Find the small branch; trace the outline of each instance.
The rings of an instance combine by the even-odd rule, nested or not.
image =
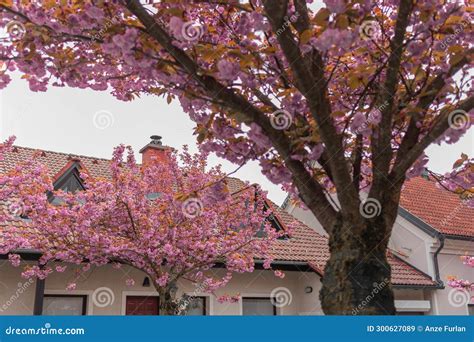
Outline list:
[[[404,158],[400,158],[398,164],[394,166],[390,174],[390,178],[394,180],[402,178],[408,170],[430,144],[442,136],[449,127],[449,115],[454,110],[462,110],[468,113],[474,106],[474,96],[471,97],[463,101],[456,107],[442,110],[441,114],[437,118],[434,123],[431,130],[402,157]]]

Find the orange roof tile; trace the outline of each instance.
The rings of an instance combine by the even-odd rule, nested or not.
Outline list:
[[[469,237],[474,237],[474,208],[469,207],[455,194],[438,186],[436,181],[417,177],[406,182],[401,194],[400,206],[438,231],[445,234]]]

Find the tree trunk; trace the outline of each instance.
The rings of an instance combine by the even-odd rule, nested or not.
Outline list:
[[[367,222],[367,227],[356,227],[350,222],[342,221],[336,225],[329,239],[329,244],[331,255],[326,265],[322,281],[323,285],[320,295],[323,310],[326,315],[395,315],[394,297],[390,281],[391,275],[391,270],[386,257],[386,251],[390,229],[384,229],[384,219],[380,218],[374,222]]]
[[[177,315],[178,308],[177,303],[171,293],[172,291],[168,288],[164,288],[166,289],[162,289],[158,290],[159,294],[159,315],[162,316],[170,316]]]

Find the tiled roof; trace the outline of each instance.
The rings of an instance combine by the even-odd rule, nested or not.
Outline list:
[[[474,237],[474,208],[469,207],[455,194],[438,186],[436,181],[426,179],[421,177],[417,177],[406,182],[401,194],[400,206],[441,233],[460,236],[470,237]]]
[[[13,168],[17,165],[27,160],[32,157],[34,153],[39,153],[41,162],[49,168],[51,178],[57,176],[70,162],[75,160],[80,161],[90,175],[95,178],[105,178],[109,177],[109,170],[110,160],[104,159],[71,154],[46,151],[22,147],[14,147],[13,151],[6,154],[4,160],[0,162],[0,174]]]
[[[321,235],[279,207],[275,203],[268,201],[273,210],[275,215],[283,227],[291,225],[293,228],[289,239],[276,241],[272,248],[272,255],[276,261],[292,261],[307,262],[317,272],[322,275],[326,263],[329,257],[329,251],[327,238]],[[44,164],[48,166],[52,177],[57,177],[59,172],[73,160],[80,161],[92,177],[109,178],[109,160],[88,157],[47,151],[40,151]],[[435,285],[431,278],[414,268],[404,261],[395,257],[391,253],[387,253],[392,269],[392,282],[396,285],[429,286]],[[16,147],[14,151],[7,154],[4,160],[0,162],[0,172],[5,172],[28,158],[37,151],[29,148]],[[226,181],[231,193],[238,191],[248,184],[236,178],[229,177]]]
[[[292,223],[292,231],[291,238],[286,240],[277,240],[272,249],[272,254],[275,260],[288,261],[300,261],[307,262],[318,274],[323,275],[325,265],[330,256],[327,238],[304,224],[293,216],[280,208],[275,203],[269,201],[273,208],[274,214],[283,224],[288,226]],[[428,276],[410,265],[390,252],[388,252],[387,257],[392,269],[392,283],[396,285],[421,286],[435,286],[435,282]],[[234,178],[228,178],[228,185],[232,192],[244,186],[245,183],[238,179]]]

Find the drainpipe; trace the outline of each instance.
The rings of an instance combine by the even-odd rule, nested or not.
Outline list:
[[[440,244],[438,248],[435,252],[433,256],[434,267],[435,269],[435,278],[438,286],[440,286],[444,287],[444,284],[440,276],[439,266],[438,257],[439,254],[444,247],[445,241],[445,236],[441,233],[440,233],[436,236],[439,241]]]

